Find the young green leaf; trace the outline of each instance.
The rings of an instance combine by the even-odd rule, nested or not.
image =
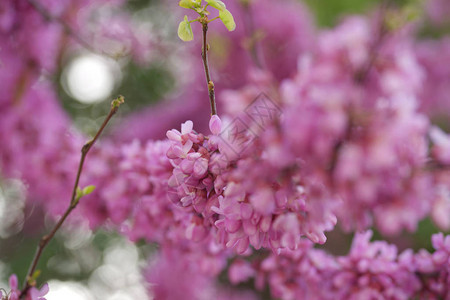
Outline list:
[[[76,191],[76,195],[75,199],[78,200],[82,197],[83,197],[83,192],[80,187],[77,187]]]
[[[37,270],[32,274],[31,278],[32,280],[36,280],[40,275],[41,274],[41,270]]]
[[[92,185],[90,185],[88,186],[84,188],[83,187],[82,193],[83,191],[83,196],[89,195],[90,194],[95,190],[96,186]]]
[[[179,6],[189,9],[196,8],[201,6],[201,0],[182,0],[179,2]]]
[[[185,16],[183,21],[180,22],[178,29],[178,35],[180,39],[186,42],[187,41],[192,41],[194,37],[193,36],[193,32],[187,16]]]
[[[192,4],[190,0],[182,0],[180,1],[179,2],[179,6],[187,9],[189,9],[193,6],[190,4]]]
[[[220,11],[224,10],[226,9],[226,5],[222,1],[218,0],[206,0],[207,3],[211,6],[219,10]]]
[[[236,27],[236,25],[234,19],[232,15],[228,10],[224,9],[219,12],[219,17],[222,21],[223,23],[229,31],[234,31]]]

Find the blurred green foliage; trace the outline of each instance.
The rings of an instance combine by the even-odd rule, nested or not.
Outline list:
[[[348,14],[365,13],[367,12],[376,5],[380,3],[380,0],[304,0],[307,4],[315,14],[316,20],[320,27],[321,26],[330,27],[336,24],[339,20],[339,19]]]
[[[331,27],[337,24],[342,17],[351,14],[366,14],[372,12],[374,8],[378,7],[381,5],[392,7],[402,7],[409,4],[416,4],[420,6],[420,0],[303,0],[308,5],[313,12],[316,18],[317,24],[324,27]]]
[[[156,102],[165,96],[171,90],[175,83],[175,80],[168,70],[163,66],[165,65],[153,64],[146,68],[142,68],[134,63],[130,63],[124,71],[124,79],[119,89],[118,90],[121,94],[126,95],[126,103],[130,109],[135,110]]]

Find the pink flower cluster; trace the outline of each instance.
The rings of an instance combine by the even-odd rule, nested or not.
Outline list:
[[[448,25],[448,21],[449,23],[448,17],[450,13],[450,5],[447,1],[443,0],[430,0],[425,2],[425,8],[431,22],[435,25]]]
[[[58,104],[53,90],[47,85],[43,83],[37,83],[25,90],[19,103],[7,105],[0,102],[0,111],[2,115],[0,119],[0,140],[9,142],[1,143],[0,168],[2,175],[14,178],[21,178],[29,187],[27,191],[29,204],[36,203],[42,204],[51,215],[61,214],[66,208],[68,204],[63,199],[70,199],[70,190],[66,187],[72,185],[75,177],[73,170],[77,168],[81,148],[83,141],[80,135],[69,128],[69,120]]]
[[[285,299],[407,299],[418,297],[422,299],[433,299],[438,298],[447,299],[450,295],[448,287],[450,265],[449,261],[450,237],[445,237],[441,234],[434,235],[432,239],[435,252],[431,254],[424,250],[414,255],[409,249],[399,253],[396,247],[383,241],[369,242],[373,232],[369,231],[355,235],[349,254],[345,256],[333,256],[321,250],[312,248],[311,242],[304,241],[299,249],[294,251],[286,249],[279,254],[271,253],[266,258],[249,261],[237,259],[232,263],[228,273],[231,283],[245,282],[253,277],[257,289],[263,289],[268,284],[274,297]]]
[[[255,299],[255,294],[227,295],[214,281],[228,266],[229,282],[235,285],[253,278],[257,288],[263,290],[268,284],[272,296],[283,299],[366,299],[449,298],[450,237],[438,234],[431,237],[435,253],[404,251],[399,254],[396,247],[382,241],[370,242],[371,232],[356,234],[349,255],[336,257],[313,247],[326,241],[325,233],[334,229],[337,224],[350,232],[374,227],[386,235],[398,234],[403,230],[415,231],[419,221],[429,217],[443,230],[450,229],[450,135],[432,124],[437,114],[450,112],[446,103],[450,68],[439,59],[449,54],[446,38],[436,42],[415,42],[414,29],[409,27],[382,35],[380,20],[357,17],[346,18],[336,28],[315,33],[308,12],[295,2],[254,1],[243,5],[240,1],[229,1],[229,8],[240,22],[237,31],[229,36],[212,36],[223,43],[223,64],[213,65],[219,83],[223,80],[226,91],[218,89],[218,99],[228,114],[221,119],[216,115],[210,118],[208,135],[195,131],[193,121],[183,122],[180,130],[168,130],[166,139],[159,141],[147,140],[168,124],[207,105],[206,93],[191,86],[181,101],[159,107],[160,119],[148,132],[141,129],[156,121],[145,112],[135,121],[129,119],[133,132],[124,139],[103,142],[89,154],[80,185],[94,184],[98,188],[79,203],[78,216],[88,219],[92,228],[103,226],[116,229],[134,241],[143,239],[161,246],[146,274],[153,294],[160,299],[234,299]],[[69,120],[58,105],[52,88],[36,79],[55,68],[62,31],[58,23],[47,23],[26,1],[0,2],[0,28],[1,56],[0,81],[6,86],[0,95],[0,141],[0,164],[2,176],[19,177],[27,183],[30,202],[40,204],[53,216],[59,215],[66,207],[82,144],[81,134],[71,133]],[[122,18],[105,30],[107,36],[117,34],[131,51],[137,47],[137,39],[122,39],[130,33],[121,29]],[[50,12],[71,22],[71,10],[56,2],[42,1]],[[34,27],[46,42],[44,47],[32,47]],[[17,296],[17,279],[11,278],[9,300]],[[204,78],[194,71],[194,82]],[[207,127],[199,121],[195,128]]]
[[[105,1],[55,1],[51,0],[33,1],[21,0],[17,1],[5,0],[0,5],[0,78],[2,89],[0,96],[0,137],[3,141],[0,159],[0,170],[3,176],[22,178],[29,187],[28,193],[30,202],[44,204],[51,215],[61,214],[68,204],[60,199],[69,199],[70,192],[66,187],[71,185],[75,176],[73,171],[78,164],[80,149],[84,140],[80,134],[71,129],[70,120],[60,105],[54,88],[48,79],[56,70],[65,51],[73,50],[75,46],[67,41],[85,39],[87,35],[80,38],[81,30],[79,24],[90,24],[93,30],[108,20],[101,20],[92,25],[87,21],[98,6],[103,5]],[[122,22],[119,27],[127,32],[129,39],[133,37],[131,23]],[[97,37],[126,41],[125,34],[118,36],[104,34]],[[121,5],[122,0],[108,3],[109,7]],[[135,44],[131,48],[135,51],[145,46]],[[119,31],[117,26],[111,26],[109,30]],[[71,33],[67,36],[68,32],[66,26],[71,27]],[[106,49],[96,49],[101,52]],[[136,54],[137,59],[142,58]],[[146,50],[150,45],[145,45]]]
[[[10,276],[9,281],[10,290],[7,294],[3,295],[2,291],[0,291],[0,299],[3,300],[19,300],[20,293],[21,293],[19,288],[18,287],[18,280],[17,276],[14,274]],[[42,289],[38,289],[35,287],[30,288],[26,295],[24,299],[27,300],[45,300],[44,296],[48,293],[49,289],[48,284],[44,284],[41,288]]]
[[[217,116],[213,116],[210,123],[210,131],[216,134],[207,137],[194,132],[190,121],[183,124],[181,132],[174,130],[168,132],[167,134],[172,143],[167,155],[174,166],[173,174],[169,180],[169,194],[175,203],[179,202],[184,207],[189,207],[204,218],[193,229],[193,240],[201,240],[212,227],[217,237],[217,242],[235,250],[240,254],[249,250],[249,244],[256,250],[266,246],[275,250],[286,247],[295,249],[300,241],[300,235],[306,235],[316,242],[324,243],[323,230],[331,230],[336,222],[329,209],[321,205],[321,189],[315,186],[303,188],[299,172],[286,170],[276,162],[262,158],[264,146],[250,134],[249,128],[243,130],[244,125],[237,118],[221,135],[220,120]],[[314,195],[314,203],[309,202],[311,195]]]
[[[327,190],[325,207],[329,207],[346,229],[363,229],[374,224],[385,234],[397,234],[403,229],[414,231],[418,222],[439,207],[445,209],[441,215],[432,213],[435,222],[446,229],[449,220],[448,200],[442,200],[435,187],[437,172],[430,172],[428,166],[430,158],[428,154],[430,122],[418,109],[422,99],[423,72],[409,39],[409,33],[401,32],[387,39],[377,53],[372,53],[374,34],[377,24],[362,18],[349,18],[334,30],[323,32],[319,37],[319,47],[314,55],[304,55],[300,60],[298,74],[292,79],[283,80],[279,93],[271,93],[273,101],[282,107],[283,113],[280,122],[281,128],[265,128],[259,139],[270,141],[261,147],[266,153],[261,156],[273,160],[278,167],[301,166],[303,178],[312,179]],[[229,112],[236,112],[235,103],[247,102],[250,108],[259,84],[253,84],[239,91],[226,92]],[[440,134],[434,153],[442,159],[446,152],[445,134]]]
[[[147,279],[151,284],[150,293],[156,299],[162,299],[173,300],[177,299],[198,300],[216,299],[231,300],[254,300],[258,299],[255,294],[249,291],[240,290],[221,287],[215,283],[213,276],[207,275],[213,270],[217,270],[208,257],[203,256],[203,251],[191,252],[186,256],[185,249],[173,247],[164,247],[157,256],[152,258],[147,273]],[[205,269],[209,269],[208,273]]]

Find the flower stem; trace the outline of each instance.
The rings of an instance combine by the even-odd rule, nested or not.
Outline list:
[[[211,115],[217,115],[215,96],[214,84],[212,80],[211,80],[208,62],[207,53],[208,49],[207,40],[208,20],[205,20],[202,22],[203,36],[202,57],[206,78],[208,89],[210,103],[211,109]]]
[[[110,120],[117,111],[120,105],[124,101],[122,96],[120,96],[112,102],[110,111],[103,123],[92,140],[88,142],[82,147],[81,152],[81,156],[75,181],[72,193],[70,204],[64,214],[50,232],[49,234],[43,236],[40,241],[26,277],[23,289],[21,291],[20,298],[23,299],[26,295],[28,291],[31,287],[30,281],[31,281],[36,270],[37,265],[40,259],[44,249],[48,244],[62,225],[71,212],[75,209],[78,203],[76,195],[76,191],[78,186],[84,163],[86,157],[89,151],[97,140]]]
[[[216,17],[212,19],[208,20],[208,24],[209,23],[220,18],[218,15],[217,17]]]

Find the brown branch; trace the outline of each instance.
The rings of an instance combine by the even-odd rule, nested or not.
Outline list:
[[[248,44],[249,48],[248,50],[253,61],[258,68],[262,69],[266,69],[266,65],[262,57],[259,45],[260,45],[260,41],[261,37],[259,33],[255,28],[254,20],[252,12],[250,8],[250,4],[246,2],[242,2],[241,4],[243,8],[246,15],[244,19],[245,24],[244,28],[248,40]]]
[[[81,150],[81,157],[75,181],[69,206],[63,215],[50,232],[49,234],[43,236],[40,241],[36,252],[31,264],[25,280],[24,286],[21,292],[20,297],[21,299],[25,297],[28,291],[31,287],[31,282],[41,255],[44,249],[48,244],[62,225],[71,212],[75,209],[79,201],[79,197],[77,197],[77,190],[83,167],[85,159],[89,151],[97,140],[110,120],[117,111],[119,107],[124,101],[123,95],[118,97],[118,98],[112,101],[110,111],[93,139],[84,145]]]
[[[215,93],[214,84],[212,80],[211,80],[208,62],[207,54],[208,48],[207,39],[208,21],[206,17],[200,22],[202,23],[203,35],[202,57],[205,72],[208,89],[210,103],[211,109],[211,115],[217,115],[216,103],[215,98]]]
[[[343,137],[336,141],[336,142],[333,149],[331,161],[330,162],[327,171],[329,175],[329,183],[332,188],[335,184],[334,179],[334,174],[338,161],[340,152],[344,146],[345,142],[351,140],[352,135],[352,131],[355,125],[352,119],[350,118],[347,125],[346,130]]]
[[[427,161],[424,167],[424,170],[427,171],[433,172],[436,171],[450,171],[450,164],[445,164],[438,161],[434,159],[429,159],[431,160]]]
[[[355,74],[355,78],[358,83],[364,83],[366,80],[375,63],[379,56],[379,53],[388,33],[385,23],[386,13],[390,5],[389,0],[384,0],[381,5],[380,10],[380,22],[376,38],[371,47],[369,51],[369,58],[365,65]]]

